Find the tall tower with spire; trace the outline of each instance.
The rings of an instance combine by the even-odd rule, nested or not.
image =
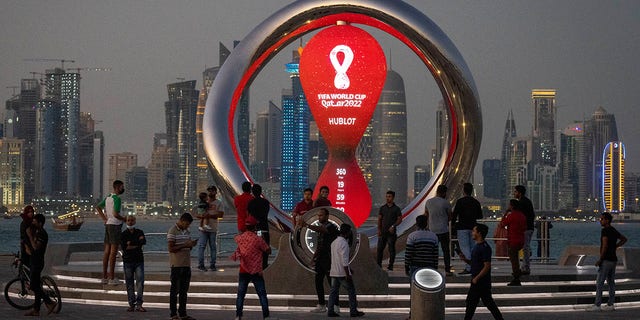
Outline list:
[[[512,190],[509,190],[507,185],[509,168],[508,169],[510,153],[510,148],[512,140],[517,136],[515,123],[512,110],[510,110],[505,124],[505,129],[504,131],[502,148],[501,159],[500,177],[501,183],[501,193],[504,199],[509,198],[508,193]]]

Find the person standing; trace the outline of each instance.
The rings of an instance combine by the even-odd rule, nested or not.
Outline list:
[[[35,214],[33,218],[32,226],[28,227],[26,231],[28,243],[26,243],[26,250],[29,251],[31,257],[30,274],[30,287],[35,296],[35,302],[32,309],[25,314],[25,316],[39,316],[41,303],[44,302],[49,314],[56,311],[57,303],[51,300],[44,292],[42,287],[41,276],[45,261],[45,255],[48,243],[48,234],[44,228],[45,218],[43,214]]]
[[[270,239],[268,221],[268,215],[270,208],[270,204],[267,200],[262,197],[262,187],[258,184],[254,184],[252,187],[252,193],[254,197],[248,204],[248,211],[249,215],[253,217],[257,222],[256,226],[257,234],[262,237],[267,244],[270,245]],[[270,253],[264,252],[262,253],[263,259],[263,263],[262,268],[266,269],[268,265],[268,258]]]
[[[303,192],[303,198],[300,202],[295,205],[292,216],[295,227],[300,224],[299,218],[303,216],[306,212],[314,208],[312,198],[313,194],[313,190],[310,188],[306,188]]]
[[[602,295],[605,278],[609,288],[609,295],[606,306],[602,306],[602,310],[612,311],[615,310],[614,301],[615,303],[615,274],[617,263],[616,249],[622,246],[627,242],[627,238],[619,232],[611,225],[612,219],[612,215],[608,212],[602,212],[600,219],[600,223],[602,227],[600,241],[600,254],[599,259],[595,265],[598,269],[596,284],[596,296],[594,305],[591,306],[590,311],[601,311]]]
[[[99,203],[95,208],[105,224],[104,248],[102,272],[103,270],[102,284],[107,284],[118,285],[120,281],[115,278],[115,268],[116,256],[120,243],[120,239],[122,224],[125,219],[120,213],[121,209],[121,196],[125,190],[123,181],[118,180],[113,181],[113,192]]]
[[[22,220],[20,224],[20,257],[22,265],[30,266],[30,255],[27,251],[27,245],[29,244],[29,240],[26,233],[27,229],[31,227],[33,221],[33,217],[35,213],[34,206],[28,205],[25,206],[21,215]]]
[[[317,246],[313,257],[315,276],[315,286],[318,299],[318,305],[310,312],[321,313],[327,311],[324,293],[324,286],[323,282],[325,277],[331,287],[330,269],[331,271],[331,244],[337,237],[339,232],[337,227],[329,221],[329,211],[325,208],[320,208],[318,212],[318,225],[311,225],[303,221],[300,222],[302,227],[306,227],[311,230],[317,232]]]
[[[223,217],[224,214],[222,202],[217,197],[217,188],[214,186],[210,186],[207,190],[209,191],[207,208],[204,214],[197,216],[201,219],[207,219],[207,227],[199,230],[198,253],[198,270],[203,271],[207,271],[204,264],[205,260],[205,250],[208,244],[210,251],[210,259],[209,270],[213,271],[217,271],[216,264],[217,249],[216,248],[216,239],[218,228],[219,219]]]
[[[194,219],[190,214],[185,212],[181,216],[177,223],[169,229],[167,236],[171,270],[170,275],[170,282],[171,280],[169,299],[170,314],[171,320],[196,320],[187,315],[187,295],[190,284],[191,276],[191,257],[190,253],[193,247],[197,244],[198,240],[191,240],[189,228]]]
[[[464,196],[456,201],[453,211],[453,224],[457,231],[457,238],[460,249],[466,257],[471,257],[471,250],[475,243],[475,242],[471,235],[472,230],[477,223],[477,219],[482,219],[483,217],[482,209],[479,201],[472,196],[473,190],[473,185],[470,183],[463,183],[463,190]],[[470,264],[466,263],[463,271],[460,272],[461,275],[470,274]]]
[[[436,234],[427,229],[428,221],[427,216],[421,215],[416,217],[416,224],[417,230],[409,234],[406,245],[405,254],[405,273],[411,281],[413,274],[418,270],[422,268],[429,268],[437,271],[438,263],[438,239]]]
[[[386,192],[386,203],[379,210],[377,225],[378,244],[377,245],[377,264],[382,268],[382,260],[385,247],[386,247],[388,243],[389,259],[387,270],[392,271],[395,260],[396,250],[395,245],[397,238],[396,228],[402,222],[402,213],[400,208],[394,203],[395,196],[395,192],[390,190]]]
[[[520,286],[521,284],[520,280],[521,272],[519,261],[519,252],[523,247],[525,239],[526,219],[520,208],[521,202],[516,199],[511,199],[509,203],[509,209],[510,213],[503,218],[497,228],[507,228],[507,236],[508,254],[512,267],[512,273],[513,279],[507,286]]]
[[[331,202],[328,198],[329,193],[329,189],[328,186],[321,186],[319,192],[318,198],[314,201],[313,207],[315,208],[317,207],[328,206],[332,206]]]
[[[449,224],[452,218],[451,206],[446,197],[448,189],[445,185],[439,185],[436,190],[436,196],[426,201],[425,208],[425,215],[428,219],[428,228],[437,235],[443,254],[445,266],[445,272],[446,276],[452,276],[451,264],[450,243]]]
[[[263,318],[269,318],[269,310],[267,294],[263,275],[262,260],[261,258],[263,253],[270,254],[271,250],[270,246],[259,236],[255,233],[256,223],[255,219],[250,218],[246,220],[246,231],[233,237],[237,244],[237,248],[230,258],[235,261],[240,260],[238,287],[236,302],[236,320],[240,320],[243,315],[243,308],[244,302],[249,282],[253,283],[261,305]]]
[[[243,193],[234,197],[234,205],[236,209],[237,219],[237,226],[239,234],[246,231],[246,223],[245,223],[248,213],[248,204],[253,198],[251,191],[251,183],[247,181],[242,183],[241,188]]]
[[[472,230],[472,237],[476,244],[473,249],[469,260],[461,251],[460,258],[471,265],[471,283],[466,300],[465,320],[470,320],[472,319],[480,299],[496,320],[503,320],[503,317],[496,304],[492,296],[491,289],[491,257],[492,253],[491,248],[485,240],[489,228],[483,224],[477,224]]]
[[[350,308],[350,317],[360,317],[364,316],[364,312],[358,311],[357,304],[356,292],[352,276],[353,272],[349,265],[349,244],[353,236],[351,226],[347,224],[340,225],[340,235],[331,244],[331,267],[330,274],[332,283],[330,293],[327,311],[329,317],[339,317],[340,315],[334,311],[334,307],[338,299],[339,290],[341,286],[345,287],[348,293]]]
[[[417,230],[409,234],[407,241],[405,252],[405,274],[410,277],[411,277],[414,272],[421,268],[429,268],[437,271],[438,263],[438,239],[435,233],[427,229],[428,222],[426,216],[421,215],[416,217],[416,224]]]
[[[525,196],[526,192],[526,188],[521,185],[516,185],[514,189],[513,195],[520,203],[519,207],[521,212],[525,215],[526,219],[526,230],[524,235],[523,256],[524,254],[523,261],[521,272],[522,275],[530,275],[531,240],[533,235],[534,230],[534,226],[535,214],[533,205],[530,199]]]
[[[146,243],[146,239],[143,231],[135,227],[136,223],[136,217],[132,215],[126,217],[126,228],[121,235],[121,241],[123,266],[125,277],[125,281],[129,306],[127,310],[129,312],[135,311],[146,312],[146,309],[142,306],[143,302],[144,280],[144,257],[142,248]]]

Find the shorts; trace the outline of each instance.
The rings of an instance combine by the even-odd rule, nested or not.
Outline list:
[[[107,244],[114,244],[119,245],[120,243],[120,239],[122,226],[121,224],[117,225],[110,224],[106,224],[105,226],[105,230],[104,243]]]

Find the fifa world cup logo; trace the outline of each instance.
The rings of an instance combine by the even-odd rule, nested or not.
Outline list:
[[[329,158],[316,184],[316,190],[325,185],[331,189],[330,199],[334,207],[343,211],[350,217],[356,226],[362,225],[369,215],[372,204],[370,192],[355,156],[357,146],[372,117],[386,78],[386,61],[383,50],[375,39],[364,30],[350,25],[337,25],[326,28],[314,36],[305,47],[300,58],[300,80],[312,113],[329,151]]]

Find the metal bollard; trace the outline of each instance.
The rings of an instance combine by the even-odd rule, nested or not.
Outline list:
[[[445,279],[438,271],[427,268],[422,268],[415,272],[412,277],[411,288],[411,301],[410,306],[411,316],[410,320],[422,320],[426,319],[435,320],[445,320]]]

